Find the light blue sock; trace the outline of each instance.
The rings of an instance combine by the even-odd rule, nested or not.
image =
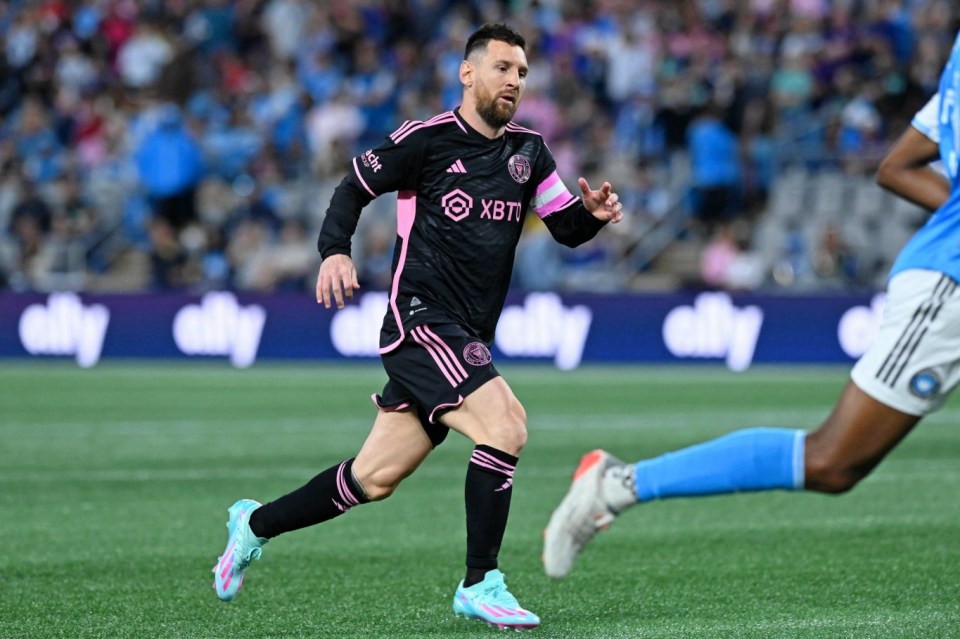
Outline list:
[[[638,462],[635,466],[635,490],[639,501],[680,497],[700,496],[748,491],[758,491],[778,489],[802,490],[804,482],[804,450],[805,432],[801,430],[770,428],[752,428],[734,432],[716,439],[651,459]]]

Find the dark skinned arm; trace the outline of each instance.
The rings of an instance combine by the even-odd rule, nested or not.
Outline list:
[[[875,177],[876,183],[883,188],[919,206],[931,211],[937,210],[948,198],[950,191],[950,184],[944,176],[930,167],[930,163],[940,158],[938,145],[910,125],[898,139],[882,161]]]

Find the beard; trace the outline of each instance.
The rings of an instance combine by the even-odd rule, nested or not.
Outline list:
[[[514,102],[511,106],[499,102],[497,97],[492,96],[484,90],[483,93],[478,92],[476,99],[476,110],[485,123],[495,129],[499,129],[509,123],[512,119],[518,107],[519,101]]]

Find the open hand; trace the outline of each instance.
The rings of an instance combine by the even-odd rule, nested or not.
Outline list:
[[[599,220],[616,223],[623,219],[622,205],[617,194],[611,191],[612,187],[609,182],[603,182],[599,190],[592,190],[584,177],[580,177],[578,181],[582,193],[581,197],[586,209]]]

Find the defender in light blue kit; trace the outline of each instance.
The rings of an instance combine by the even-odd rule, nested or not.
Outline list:
[[[602,449],[583,456],[567,495],[553,513],[546,530],[543,560],[547,574],[558,579],[568,574],[583,546],[632,504],[661,499],[780,489],[836,493],[846,492],[867,476],[925,415],[937,409],[960,380],[960,186],[957,176],[960,140],[960,36],[940,81],[939,93],[920,112],[885,157],[877,176],[878,184],[908,200],[936,211],[902,250],[891,271],[885,312],[874,344],[854,366],[850,378],[831,414],[813,431],[777,428],[756,428],[740,430],[711,441],[632,464],[624,464]],[[941,159],[942,172],[930,165]]]

